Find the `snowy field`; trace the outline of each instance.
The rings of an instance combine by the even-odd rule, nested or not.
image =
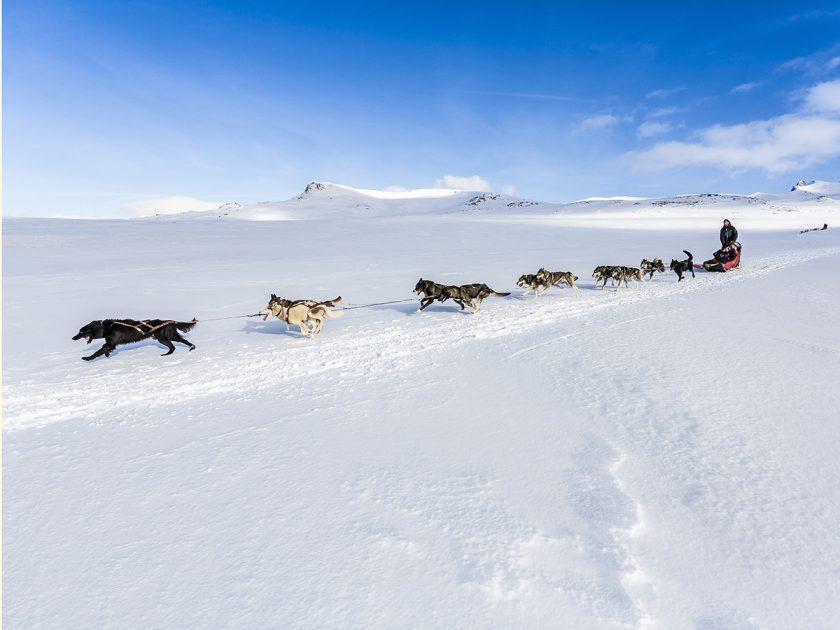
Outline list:
[[[829,185],[777,195],[688,196],[666,200],[591,200],[562,206],[465,193],[380,194],[327,185],[286,202],[150,220],[112,221],[8,219],[3,222],[4,628],[836,628],[840,622],[840,430],[840,281],[840,194]],[[407,299],[420,276],[449,284],[483,282],[512,296],[488,299],[476,316],[439,303],[418,314],[416,301],[346,311],[311,341],[274,320],[218,318],[258,312],[272,292],[286,297],[343,298],[348,305]],[[700,263],[716,249],[721,219],[732,219],[745,250],[741,269],[725,274],[699,273],[679,283],[671,271],[618,291],[594,289],[590,271],[599,264],[637,265],[642,258],[682,259],[687,248]],[[192,319],[200,322],[187,336],[198,348],[162,358],[163,346],[148,340],[88,364],[79,359],[103,344],[70,341],[82,324],[105,317]],[[537,299],[522,296],[515,279],[542,266],[578,274],[581,294],[556,289]],[[798,233],[828,222],[828,231]]]

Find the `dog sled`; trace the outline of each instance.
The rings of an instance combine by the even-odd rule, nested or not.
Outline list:
[[[730,246],[719,250],[713,254],[713,258],[702,263],[693,265],[695,269],[701,269],[711,272],[725,272],[739,267],[741,256],[741,245],[737,242]],[[734,258],[732,254],[734,248]]]

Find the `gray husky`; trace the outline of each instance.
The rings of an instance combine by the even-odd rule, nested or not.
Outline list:
[[[660,258],[656,258],[651,261],[643,259],[640,264],[640,268],[643,276],[649,273],[648,280],[652,279],[654,272],[665,273],[665,267],[663,262]]]
[[[532,291],[534,292],[535,296],[539,296],[549,288],[549,285],[545,282],[543,278],[538,275],[532,274],[523,274],[517,281],[516,285],[522,288],[529,287],[523,292],[523,296]]]
[[[619,267],[615,267],[613,273],[613,277],[616,281],[619,288],[623,280],[626,287],[629,287],[628,280],[633,280],[641,282],[643,281],[643,274],[639,268],[621,266]]]
[[[470,299],[461,295],[460,287],[453,285],[444,285],[420,278],[414,289],[415,294],[421,297],[421,305],[419,311],[423,310],[435,301],[444,302],[450,298],[459,305],[462,311],[468,304],[472,309],[473,305]]]
[[[581,294],[575,282],[579,278],[571,272],[564,272],[560,271],[554,272],[549,271],[544,268],[541,268],[536,275],[544,281],[550,289],[551,286],[558,286],[565,284],[569,286],[575,290],[577,297]]]
[[[599,282],[604,281],[600,288],[604,288],[607,280],[611,280],[612,286],[615,286],[615,279],[614,274],[617,267],[613,266],[602,265],[594,268],[592,276],[595,280],[596,286]]]
[[[478,283],[466,285],[444,285],[420,278],[413,291],[418,295],[422,294],[420,312],[435,301],[444,302],[450,298],[460,306],[462,311],[466,305],[471,307],[475,313],[479,312],[483,300],[490,296],[506,297],[511,293],[496,292],[487,285],[482,283]]]
[[[487,285],[483,283],[474,283],[476,284],[462,285],[458,288],[462,295],[468,297],[474,306],[474,313],[480,311],[482,301],[490,296],[503,297],[509,296],[511,292],[498,292],[492,289]]]

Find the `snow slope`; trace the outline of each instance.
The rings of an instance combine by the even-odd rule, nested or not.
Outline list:
[[[546,209],[514,207],[461,212],[462,196],[383,199],[371,217],[347,208],[345,195],[291,214],[295,220],[264,222],[169,217],[154,221],[5,220],[4,224],[4,627],[568,628],[829,628],[840,618],[840,550],[835,543],[840,511],[836,375],[840,369],[838,262],[840,242],[836,229],[799,235],[798,229],[838,222],[837,202],[794,193],[774,197],[698,196],[646,201],[600,201]],[[348,305],[408,299],[418,276],[453,283],[484,281],[499,290],[512,290],[517,276],[544,266],[576,272],[582,295],[559,289],[541,297],[490,298],[477,316],[446,304],[417,313],[415,301],[345,311],[315,340],[302,339],[275,320],[215,319],[260,311],[272,291],[288,297],[343,297]],[[672,273],[619,291],[594,289],[589,275],[595,264],[637,264],[642,257],[682,258],[686,248],[701,261],[717,247],[717,230],[725,213],[738,227],[745,250],[742,270],[677,280]],[[90,364],[78,360],[102,342],[87,346],[69,339],[88,320],[109,316],[202,319],[189,337],[199,348],[160,358],[163,347],[147,340]]]

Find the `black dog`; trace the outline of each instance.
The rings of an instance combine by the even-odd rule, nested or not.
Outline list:
[[[192,322],[181,322],[155,319],[139,321],[130,319],[108,319],[104,320],[95,320],[82,327],[72,339],[78,340],[86,337],[88,345],[94,339],[105,339],[105,345],[91,355],[83,358],[83,360],[90,361],[102,355],[109,357],[111,352],[119,345],[136,342],[151,337],[168,347],[169,351],[161,356],[167,356],[175,351],[173,341],[189,346],[190,350],[196,349],[194,345],[182,337],[179,332],[186,332],[192,329],[197,322],[194,318]]]
[[[670,265],[670,269],[674,271],[678,275],[679,279],[678,282],[683,279],[683,273],[690,270],[692,277],[695,277],[693,262],[693,257],[691,253],[685,250],[682,251],[688,256],[687,260],[679,261],[672,259]]]

